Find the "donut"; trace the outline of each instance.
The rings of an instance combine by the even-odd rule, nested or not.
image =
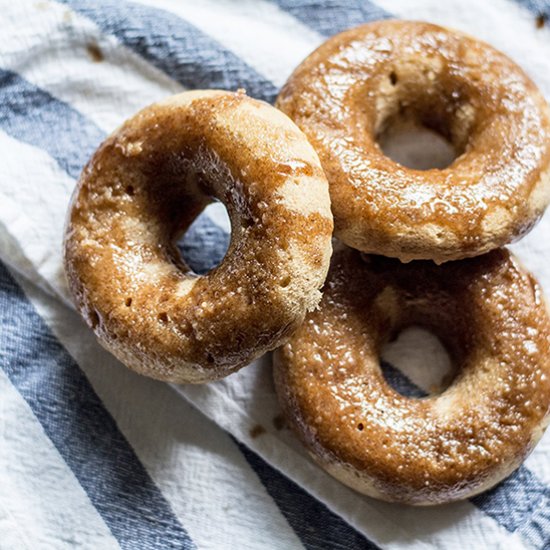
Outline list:
[[[486,44],[459,32],[426,23],[393,20],[370,23],[331,37],[300,64],[281,90],[275,105],[292,118],[308,137],[318,153],[329,182],[335,225],[335,235],[346,244],[367,253],[396,257],[402,260],[431,259],[438,263],[478,255],[518,239],[536,223],[550,200],[550,110],[543,97],[529,77],[508,57]],[[444,169],[415,170],[396,163],[384,154],[378,142],[388,129],[411,123],[438,132],[451,143],[456,153],[456,159]]]
[[[335,252],[319,309],[309,313],[301,327],[276,354],[274,373],[276,389],[286,418],[315,460],[331,475],[361,493],[383,500],[418,505],[438,504],[466,498],[490,488],[517,468],[542,435],[549,421],[550,399],[550,322],[540,287],[530,274],[523,270],[506,249],[499,249],[482,256],[437,266],[429,260],[403,264],[399,260],[367,255],[362,259],[358,251],[347,249]],[[389,386],[382,373],[379,358],[381,347],[402,329],[413,324],[424,326],[440,337],[458,371],[450,386],[439,393],[422,398],[405,397]]]
[[[197,91],[181,93],[148,107],[132,117],[103,142],[84,169],[71,202],[65,233],[64,262],[70,290],[78,309],[103,346],[134,371],[164,381],[197,383],[222,378],[284,341],[300,325],[306,312],[318,304],[331,253],[332,219],[327,181],[317,155],[301,131],[281,112],[266,103],[249,98],[243,92]],[[201,211],[216,198],[226,206],[232,226],[230,246],[221,264],[202,277],[193,273],[180,256],[175,243]]]

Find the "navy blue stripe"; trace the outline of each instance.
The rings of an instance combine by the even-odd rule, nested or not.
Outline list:
[[[0,69],[0,127],[8,134],[19,140],[47,151],[70,176],[77,178],[83,166],[104,137],[103,131],[73,108],[25,80],[14,72]]]
[[[95,22],[103,32],[114,35],[128,47],[187,88],[195,89],[206,88],[217,88],[233,90],[243,87],[251,97],[273,102],[277,94],[277,90],[274,85],[239,58],[213,39],[186,21],[164,10],[121,0],[99,0],[92,2],[85,0],[59,0]]]
[[[270,0],[312,29],[325,36],[329,36],[370,21],[391,18],[390,14],[375,4],[366,0]]]
[[[172,511],[169,505],[153,482],[78,366],[53,335],[1,263],[0,265],[0,365],[12,383],[28,404],[44,430],[76,477],[97,510],[123,549],[193,549],[195,545]]]
[[[244,445],[235,440],[245,458],[256,473],[269,494],[274,500],[288,522],[300,539],[307,550],[356,550],[360,549],[371,550],[379,548],[337,515],[332,512],[322,503],[310,495],[294,482],[269,465],[260,457]]]

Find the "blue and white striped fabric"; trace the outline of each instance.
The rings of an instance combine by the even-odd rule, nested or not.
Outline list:
[[[428,20],[464,30],[497,46],[521,64],[550,99],[550,28],[539,24],[550,17],[550,2],[531,0],[456,1],[356,0],[116,0],[0,1],[0,549],[121,548],[125,549],[214,548],[264,549],[291,548],[324,549],[389,548],[393,549],[550,548],[550,435],[545,438],[516,474],[491,491],[469,501],[436,508],[417,509],[372,501],[339,484],[316,467],[288,431],[281,428],[267,357],[224,381],[204,386],[176,388],[134,375],[99,347],[70,305],[62,273],[61,246],[63,220],[70,193],[84,163],[106,134],[144,105],[187,88],[245,88],[251,96],[271,101],[294,67],[327,36],[365,21],[390,17]],[[418,396],[428,389],[435,375],[424,364],[445,365],[440,345],[418,330],[410,329],[387,353],[386,373],[392,383]],[[215,206],[198,219],[182,244],[183,254],[198,272],[206,270],[223,255],[228,239],[228,222]],[[513,248],[550,291],[550,219],[548,215],[526,239]]]

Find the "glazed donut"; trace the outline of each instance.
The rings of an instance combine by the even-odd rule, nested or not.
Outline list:
[[[142,110],[106,139],[84,169],[70,206],[65,239],[65,269],[72,294],[78,309],[103,345],[129,367],[150,377],[173,382],[202,382],[224,377],[284,341],[318,303],[331,252],[332,217],[327,183],[317,155],[300,130],[282,113],[267,104],[247,97],[244,92],[196,91],[179,94]],[[226,205],[232,226],[230,246],[221,264],[202,278],[192,273],[181,259],[174,242],[214,197]]]
[[[335,252],[319,309],[308,314],[303,325],[275,356],[275,379],[278,396],[288,420],[315,460],[334,477],[360,492],[384,500],[412,504],[436,504],[466,498],[486,490],[511,473],[538,442],[549,421],[550,395],[550,322],[539,285],[504,248],[483,256],[437,266],[428,260],[404,264],[395,259],[367,255],[364,261],[358,251],[348,249]],[[458,371],[456,378],[444,392],[419,399],[403,396],[390,387],[383,377],[379,361],[380,347],[400,330],[412,324],[428,327],[444,341]]]
[[[429,259],[439,262],[478,255],[519,238],[535,224],[550,200],[550,114],[548,106],[534,84],[514,62],[488,45],[461,33],[427,23],[400,21],[378,21],[335,35],[312,53],[294,72],[280,93],[276,105],[294,120],[306,134],[318,153],[329,181],[336,235],[345,243],[364,252],[399,258],[403,261]],[[412,123],[437,131],[450,141],[458,155],[446,169],[413,170],[400,165],[384,155],[377,141],[384,130],[400,124]]]

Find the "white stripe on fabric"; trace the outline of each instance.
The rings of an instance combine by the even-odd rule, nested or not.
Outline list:
[[[17,184],[0,186],[0,254],[5,261],[48,290],[53,289],[58,295],[69,301],[62,269],[62,255],[61,248],[65,212],[74,182],[44,150],[21,142],[0,131],[0,149],[4,152],[0,166],[0,180],[17,182]],[[39,278],[33,275],[30,265],[36,270]]]
[[[17,548],[20,550],[34,550],[34,546],[30,543],[25,530],[11,513],[9,509],[5,508],[2,499],[0,495],[0,533],[2,533],[2,538],[0,541],[0,550],[12,550]]]
[[[46,549],[81,548],[90,550],[100,548],[105,550],[119,548],[118,544],[75,477],[45,433],[27,404],[11,383],[4,372],[0,368],[0,419],[11,419],[2,423],[0,453],[0,517],[7,513],[13,521],[12,530],[1,529],[0,548],[12,549],[24,547]],[[17,526],[22,538],[13,546],[6,545],[6,536],[14,536],[13,525]]]
[[[245,0],[238,2],[223,0],[203,0],[199,2],[192,0],[182,0],[175,2],[168,0],[136,0],[140,4],[164,9],[191,23],[240,57],[258,72],[274,83],[278,87],[282,86],[295,67],[315,48],[323,41],[323,37],[271,3],[264,0]]]
[[[166,385],[132,373],[99,346],[93,335],[75,313],[42,293],[14,272],[15,278],[37,311],[61,343],[80,365],[97,393],[154,481],[198,547],[202,549],[234,548],[272,550],[274,541],[278,541],[282,548],[301,548],[300,542],[230,437],[185,401],[181,399]]]
[[[4,22],[0,36],[0,49],[3,68],[13,70],[29,81],[69,104],[93,121],[108,134],[127,118],[148,104],[183,90],[181,85],[121,44],[113,37],[105,34],[90,20],[53,1],[36,2],[32,0],[19,0],[10,7],[9,13],[14,22]],[[88,47],[99,47],[103,56],[103,62],[93,62]],[[14,21],[25,21],[25,25],[17,25]],[[58,77],[61,69],[63,73],[63,78]]]

